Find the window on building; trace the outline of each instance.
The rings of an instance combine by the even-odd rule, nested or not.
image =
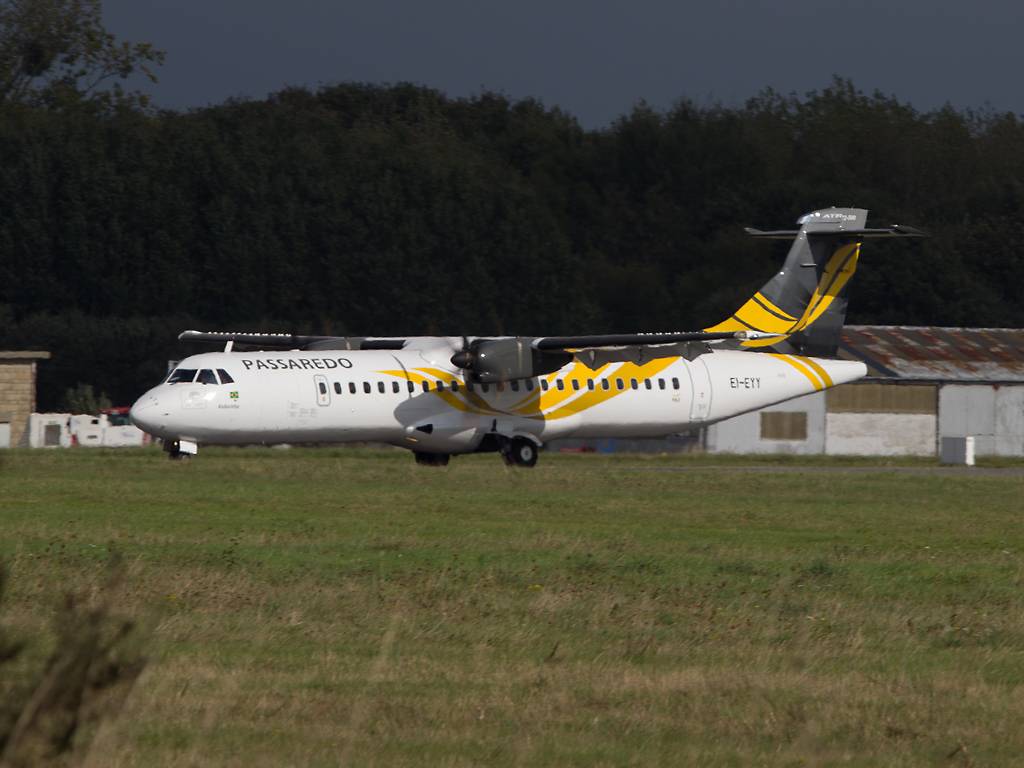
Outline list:
[[[779,411],[767,412],[761,411],[760,416],[760,433],[761,439],[770,440],[807,440],[807,412],[798,411],[790,412],[783,412]]]

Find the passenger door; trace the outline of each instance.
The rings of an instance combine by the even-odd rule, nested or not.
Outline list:
[[[709,415],[712,396],[710,374],[702,358],[698,357],[686,366],[690,377],[693,389],[693,397],[691,403],[690,422],[706,421]]]

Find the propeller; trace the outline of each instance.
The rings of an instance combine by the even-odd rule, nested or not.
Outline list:
[[[462,347],[453,354],[450,360],[452,364],[458,368],[465,370],[471,370],[476,362],[476,356],[469,341],[467,335],[462,335]]]

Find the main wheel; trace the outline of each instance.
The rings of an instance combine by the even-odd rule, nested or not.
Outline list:
[[[446,454],[419,452],[414,452],[414,456],[417,464],[425,466],[447,466],[450,459],[450,455]]]
[[[535,443],[526,438],[520,437],[516,437],[511,440],[504,455],[506,462],[516,466],[531,468],[536,465],[538,458],[538,449]]]

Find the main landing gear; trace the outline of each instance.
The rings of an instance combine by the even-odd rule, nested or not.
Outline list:
[[[507,465],[531,468],[536,465],[538,458],[538,446],[532,441],[523,437],[515,437],[503,442],[500,451],[503,459]]]
[[[537,463],[540,447],[537,443],[527,437],[505,437],[491,433],[487,435],[476,450],[482,453],[495,452],[499,453],[506,464],[510,466],[529,468],[534,467]],[[447,466],[450,460],[450,454],[413,451],[416,463],[422,466],[431,466],[436,467]]]
[[[447,466],[450,459],[450,454],[442,453],[429,453],[416,451],[414,454],[416,463],[422,466]]]

